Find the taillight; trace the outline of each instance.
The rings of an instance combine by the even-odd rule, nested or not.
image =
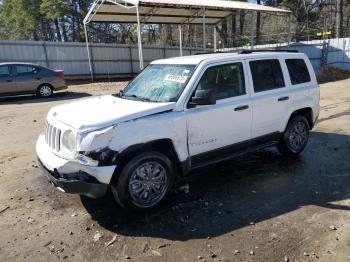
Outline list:
[[[64,72],[59,72],[58,74],[58,78],[62,79],[63,81],[64,79]]]

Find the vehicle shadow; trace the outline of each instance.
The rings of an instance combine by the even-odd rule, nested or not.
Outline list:
[[[0,105],[19,104],[43,103],[59,101],[70,100],[91,96],[91,94],[83,92],[75,92],[67,91],[65,92],[60,92],[54,93],[51,97],[47,98],[41,98],[31,95],[16,96],[6,97],[0,97]]]
[[[350,136],[330,133],[312,132],[308,146],[305,151],[299,158],[289,159],[282,156],[273,148],[260,151],[198,171],[194,175],[190,182],[190,190],[188,194],[179,191],[172,192],[163,204],[150,212],[144,213],[132,213],[119,208],[110,197],[98,200],[81,197],[82,203],[93,219],[106,229],[121,235],[132,236],[144,236],[183,241],[191,239],[200,239],[222,235],[247,226],[252,222],[257,223],[288,213],[307,205],[315,205],[333,209],[350,210],[350,206],[334,204],[332,202],[350,198],[349,190],[350,182]]]

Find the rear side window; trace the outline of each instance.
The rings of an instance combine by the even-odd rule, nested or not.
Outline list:
[[[6,76],[5,77],[10,75],[10,70],[9,66],[0,66],[0,76],[4,76],[2,77]]]
[[[16,70],[18,75],[25,75],[36,74],[38,73],[38,69],[36,67],[30,66],[23,65],[19,66],[16,66]]]
[[[278,59],[270,59],[266,60],[251,61],[250,64],[254,87],[254,90],[256,93],[285,87],[285,84],[281,67],[280,63]]]
[[[310,82],[311,80],[309,72],[305,62],[303,59],[286,59],[286,62],[290,77],[292,84],[293,85],[295,85]]]
[[[204,91],[211,90],[215,92],[217,100],[219,100],[239,96],[246,94],[245,85],[244,73],[242,63],[234,63],[232,64],[227,64],[215,66],[211,67],[205,71],[197,87],[197,91]]]

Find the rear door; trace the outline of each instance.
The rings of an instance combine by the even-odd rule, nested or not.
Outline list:
[[[278,138],[279,134],[284,131],[281,128],[288,110],[290,98],[288,89],[285,82],[285,73],[282,68],[282,60],[276,57],[276,58],[266,58],[248,60],[248,64],[250,69],[250,77],[252,85],[252,99],[253,113],[252,130],[253,142],[255,141],[259,143],[266,141],[274,140]]]
[[[16,80],[17,90],[20,92],[35,92],[38,87],[40,84],[40,77],[38,76],[39,68],[35,66],[29,65],[15,65],[16,76]]]
[[[16,93],[17,91],[16,86],[15,79],[12,73],[10,65],[4,65],[0,66],[0,94],[12,93]]]

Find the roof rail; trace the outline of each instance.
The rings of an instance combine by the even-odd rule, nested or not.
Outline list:
[[[285,52],[292,53],[296,53],[300,52],[298,50],[284,49],[261,49],[257,50],[242,50],[237,53],[242,54],[248,54],[260,52]]]
[[[246,54],[256,53],[263,52],[282,52],[295,53],[299,53],[299,51],[298,50],[286,49],[266,49],[250,50],[244,49],[240,51],[235,50],[229,51],[221,51],[213,52],[215,51],[209,52],[198,52],[193,55],[197,55],[214,54],[222,54],[227,53],[227,54],[231,53]]]
[[[201,55],[212,54],[221,53],[225,53],[223,52],[217,52],[211,51],[213,52],[197,52],[193,55]]]

